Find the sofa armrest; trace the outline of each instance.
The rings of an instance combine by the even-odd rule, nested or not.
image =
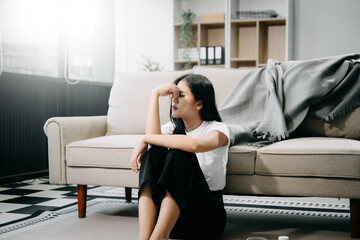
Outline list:
[[[65,152],[66,145],[72,142],[96,137],[105,136],[107,129],[107,116],[95,116],[93,117],[55,117],[48,119],[44,125],[44,131],[48,139],[48,150],[49,172],[49,182],[55,184],[67,184],[66,171],[66,160]]]

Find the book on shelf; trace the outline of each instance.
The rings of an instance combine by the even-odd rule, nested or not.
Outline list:
[[[223,46],[203,46],[201,47],[200,48],[200,65],[221,65],[225,63],[225,51]]]
[[[207,65],[207,47],[205,46],[201,47],[200,48],[200,65]]]
[[[215,64],[214,53],[215,55],[215,50],[213,49],[216,49],[212,46],[208,46],[207,49],[207,64],[209,65],[213,65]]]
[[[224,55],[225,57],[224,51],[224,47],[222,46],[215,46],[215,64],[218,65],[224,64],[225,60]]]

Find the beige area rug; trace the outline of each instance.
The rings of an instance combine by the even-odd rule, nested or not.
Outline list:
[[[227,196],[225,200],[227,213],[227,225],[225,231],[218,239],[246,239],[251,236],[260,236],[272,240],[277,240],[279,235],[288,235],[290,240],[298,239],[303,240],[316,240],[351,239],[349,230],[350,224],[349,214],[336,208],[332,209],[321,209],[321,206],[328,205],[335,206],[328,202],[320,205],[319,200],[305,199],[301,202],[275,198],[277,201],[269,201],[253,197]],[[127,203],[122,199],[98,198],[88,201],[87,218],[78,220],[76,205],[53,212],[45,212],[36,217],[0,228],[0,239],[15,240],[61,240],[84,239],[88,240],[137,239],[138,229],[137,202]],[[299,209],[283,206],[296,204],[307,207]],[[318,208],[310,209],[315,204]]]

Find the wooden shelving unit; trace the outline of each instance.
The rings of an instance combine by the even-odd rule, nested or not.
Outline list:
[[[178,50],[181,46],[180,47],[180,42],[179,38],[180,34],[180,30],[181,24],[179,23],[175,23],[174,26],[174,59],[174,69],[176,70],[183,69],[185,64],[185,61],[179,59],[178,54]],[[199,49],[198,43],[199,41],[198,32],[200,32],[199,29],[199,24],[197,23],[193,23],[192,25],[193,39],[192,43],[192,47]],[[198,65],[199,63],[199,55],[196,60],[197,61],[191,61],[191,64],[194,65]]]
[[[258,27],[259,35],[258,39],[259,43],[258,48],[259,48],[258,59],[258,66],[266,65],[267,59],[275,59],[281,61],[286,61],[286,19],[266,19],[258,21]]]
[[[193,36],[194,34],[193,46],[200,50],[200,46],[219,46],[230,47],[230,66],[233,68],[253,68],[266,66],[267,60],[271,58],[281,61],[286,61],[286,18],[272,18],[270,19],[238,20],[231,20],[231,27],[230,46],[225,46],[225,22],[199,23],[193,23]],[[178,56],[177,51],[179,47],[179,42],[178,38],[181,24],[177,23],[173,25],[175,30],[174,69],[177,70],[184,69],[185,61],[178,60]],[[200,65],[199,55],[196,60],[191,61],[192,66]],[[209,65],[212,66],[219,66],[215,65]]]
[[[270,58],[276,59],[280,61],[285,61],[286,55],[286,19],[273,18],[271,19],[241,20],[231,20],[230,64],[231,68],[254,67],[261,67],[266,66],[266,62]]]
[[[198,23],[200,31],[199,40],[197,41],[201,44],[197,47],[204,46],[225,46],[225,23],[223,20],[223,22],[203,23]]]
[[[199,53],[201,46],[225,46],[225,21],[219,22],[195,23],[192,24],[193,30],[193,47],[197,48]],[[181,24],[179,23],[174,23],[175,43],[174,54],[175,58],[174,63],[174,69],[179,70],[184,69],[185,61],[179,60],[178,55],[178,50],[180,47],[179,37]],[[191,62],[191,66],[200,65],[200,57],[199,55],[196,61],[192,60]],[[218,67],[219,66],[224,67],[224,65],[210,65]]]
[[[179,70],[184,68],[185,62],[180,60],[178,56],[180,28],[181,26],[180,22],[181,12],[190,9],[196,14],[195,23],[193,23],[193,47],[197,49],[199,53],[196,59],[192,59],[191,65],[200,65],[200,47],[205,46],[223,46],[225,53],[225,64],[221,65],[208,65],[214,67],[249,68],[265,67],[268,59],[275,59],[283,62],[287,60],[287,39],[288,35],[287,22],[287,18],[289,14],[286,0],[272,0],[271,2],[260,0],[236,0],[218,1],[198,0],[194,1],[180,0],[174,0],[174,70]],[[237,11],[247,10],[254,11],[263,11],[268,9],[274,9],[279,16],[276,18],[252,19],[244,20],[236,19],[240,16]],[[218,19],[219,21],[214,21],[211,19]]]

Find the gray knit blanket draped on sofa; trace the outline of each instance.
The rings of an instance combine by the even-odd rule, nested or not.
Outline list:
[[[220,115],[231,131],[231,145],[240,144],[247,144],[264,145],[287,138],[300,124],[308,113],[326,121],[330,121],[349,112],[360,105],[360,54],[349,54],[339,56],[299,61],[290,61],[282,63],[269,59],[265,68],[254,69],[241,79],[219,107]]]

